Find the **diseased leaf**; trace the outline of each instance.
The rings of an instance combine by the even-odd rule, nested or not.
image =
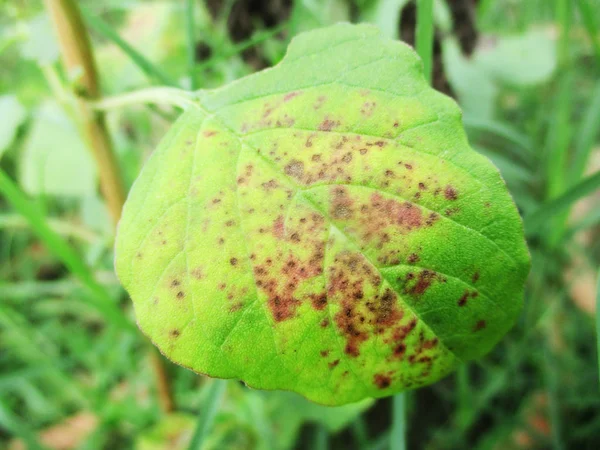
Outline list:
[[[338,405],[427,385],[450,373],[462,361],[483,356],[511,328],[520,310],[529,261],[521,220],[498,172],[489,161],[469,148],[455,102],[427,86],[420,61],[412,49],[401,43],[382,38],[374,26],[341,24],[297,36],[279,65],[216,90],[198,92],[199,106],[186,112],[170,130],[133,187],[123,213],[116,244],[116,270],[133,300],[139,325],[165,355],[177,363],[209,376],[241,379],[254,388],[293,390],[318,403]]]

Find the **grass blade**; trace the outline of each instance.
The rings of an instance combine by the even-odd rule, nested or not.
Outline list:
[[[470,117],[464,117],[463,122],[466,128],[470,130],[488,133],[501,138],[514,145],[507,148],[510,152],[512,157],[531,166],[534,165],[531,151],[532,145],[529,137],[521,133],[510,126],[495,120],[489,120]],[[515,148],[516,145],[520,148]]]
[[[574,155],[569,178],[572,184],[576,183],[583,174],[594,144],[600,130],[598,126],[600,122],[600,84],[599,82],[593,92],[592,97],[581,124],[577,133],[577,138],[575,144]]]
[[[392,426],[390,448],[392,450],[406,450],[406,410],[405,406],[406,396],[405,392],[393,396],[393,410],[392,419],[393,421]]]
[[[4,402],[0,398],[0,428],[4,428],[14,435],[20,437],[26,444],[28,449],[35,450],[42,450],[46,448],[40,444],[34,432],[28,426],[15,416]]]
[[[226,51],[220,52],[209,59],[201,63],[195,65],[194,71],[197,72],[207,69],[224,60],[228,60],[244,51],[272,38],[289,27],[289,23],[284,23],[273,28],[256,32],[252,37],[247,40],[234,45],[230,51]]]
[[[596,325],[597,345],[598,353],[599,375],[599,382],[600,380],[600,271],[598,271],[597,287],[596,298]]]
[[[94,30],[119,47],[124,53],[128,55],[137,66],[149,77],[158,81],[163,84],[171,86],[178,86],[178,83],[170,78],[166,73],[146,59],[143,55],[136,50],[124,40],[120,36],[112,27],[86,8],[82,7],[81,12],[89,26]]]
[[[600,36],[599,34],[600,28],[596,20],[596,12],[588,0],[578,0],[577,2],[581,15],[581,19],[592,45],[598,64],[600,64]]]
[[[416,36],[415,42],[416,44],[416,50],[423,62],[425,78],[430,84],[432,77],[432,66],[433,44],[434,29],[433,18],[433,0],[417,0],[417,13]]]
[[[194,65],[195,67],[195,46],[196,48],[195,29],[194,4],[194,0],[186,0],[185,3],[184,16],[186,27],[186,40],[187,48],[188,68],[188,72],[190,80],[189,88],[194,91],[197,87],[196,83]]]
[[[537,210],[525,217],[525,231],[527,236],[532,236],[538,233],[540,229],[548,220],[565,211],[573,205],[576,201],[600,188],[600,170],[592,175],[584,179],[558,197],[550,201],[543,205]]]
[[[206,401],[199,415],[195,431],[188,448],[190,450],[197,450],[201,449],[202,445],[205,440],[212,425],[225,391],[227,381],[220,379],[214,379],[208,387],[209,390]]]
[[[321,424],[318,424],[316,428],[313,448],[316,450],[328,450],[328,442],[329,438],[327,429]]]
[[[56,257],[79,279],[92,295],[90,299],[92,304],[109,322],[127,329],[134,330],[135,328],[119,309],[115,306],[111,297],[101,285],[97,282],[81,257],[57,234],[51,229],[44,216],[37,207],[12,181],[4,171],[0,168],[0,191],[18,212],[23,215],[28,222],[32,230],[45,245],[52,254]]]

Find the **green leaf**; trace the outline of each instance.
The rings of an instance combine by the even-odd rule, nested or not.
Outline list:
[[[253,388],[293,390],[320,404],[339,405],[430,384],[451,372],[461,361],[479,357],[489,351],[512,326],[520,310],[529,261],[520,217],[497,170],[483,157],[469,148],[455,102],[427,86],[418,56],[404,44],[383,38],[374,26],[341,24],[297,36],[280,65],[215,90],[198,92],[199,106],[183,113],[144,168],[125,205],[116,243],[116,271],[134,301],[139,326],[170,359],[195,371],[222,378],[240,378]]]
[[[31,194],[43,194],[73,197],[84,197],[93,195],[96,191],[96,171],[92,157],[77,128],[56,103],[48,101],[39,108],[31,128],[27,136],[20,161],[20,182],[27,192]]]
[[[2,121],[0,121],[0,159],[4,152],[10,145],[13,141],[16,135],[19,126],[22,124],[26,117],[26,111],[15,95],[4,95],[0,97],[0,117],[2,117]]]

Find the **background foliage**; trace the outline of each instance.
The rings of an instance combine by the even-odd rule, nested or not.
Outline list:
[[[594,318],[600,242],[599,174],[600,166],[600,6],[596,0],[451,0],[434,2],[433,86],[458,98],[473,147],[490,158],[500,169],[524,217],[533,264],[527,287],[525,308],[517,326],[487,358],[464,367],[440,383],[407,395],[406,415],[392,414],[392,398],[334,409],[312,405],[294,394],[252,391],[235,382],[215,382],[165,362],[177,412],[162,409],[148,344],[134,329],[130,303],[112,272],[112,223],[98,189],[97,169],[71,115],[69,81],[58,62],[59,52],[50,22],[39,0],[0,1],[0,357],[0,448],[186,448],[196,428],[201,431],[202,448],[389,448],[392,425],[405,421],[408,448],[470,448],[493,449],[598,448],[600,444],[600,396]],[[404,0],[134,1],[80,1],[92,38],[104,96],[159,85],[210,89],[280,61],[290,38],[299,32],[343,20],[376,23],[388,36],[415,42],[415,4]],[[106,119],[127,187],[178,113],[174,108],[138,106],[112,110]],[[396,437],[390,443],[400,449]]]

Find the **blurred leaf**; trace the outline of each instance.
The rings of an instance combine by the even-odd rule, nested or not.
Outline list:
[[[41,13],[26,23],[27,39],[20,45],[21,53],[23,58],[33,60],[41,64],[50,64],[56,61],[60,54],[50,19],[45,13]]]
[[[8,94],[0,97],[0,160],[2,155],[12,142],[16,135],[19,126],[22,124],[26,117],[26,111],[15,95]]]
[[[96,169],[91,155],[79,132],[72,122],[55,102],[47,101],[38,109],[20,156],[20,182],[27,192],[34,195],[43,194],[71,197],[81,197],[92,196],[96,191]]]
[[[526,234],[530,236],[540,233],[543,226],[547,224],[548,220],[569,209],[576,201],[600,188],[600,171],[592,175],[585,178],[558,197],[539,207],[539,209],[528,215],[524,218]]]
[[[477,64],[497,80],[508,85],[519,85],[523,86],[541,83],[549,79],[557,67],[556,43],[546,31],[532,30],[520,35],[496,37],[488,37],[483,39],[483,44],[479,45],[473,57]]]
[[[481,119],[490,119],[493,117],[498,89],[492,78],[480,67],[472,61],[463,56],[459,46],[454,38],[448,38],[443,41],[442,48],[444,65],[449,82],[454,89],[458,97],[460,105],[464,112],[465,116],[474,117]]]
[[[197,421],[193,415],[184,413],[173,413],[165,416],[154,426],[139,435],[136,442],[135,448],[138,450],[181,450],[187,448],[192,436],[194,424]]]
[[[350,21],[350,13],[348,3],[342,0],[297,0],[294,4],[290,18],[290,33],[293,37],[300,32],[344,21]]]
[[[319,424],[326,428],[330,434],[335,434],[353,422],[362,413],[371,407],[374,403],[374,399],[367,399],[359,402],[337,407],[324,406],[313,403],[296,394],[288,392],[268,393],[267,401],[271,411],[272,425],[276,431],[277,444],[275,448],[292,448],[302,425],[306,422],[311,422]]]
[[[398,25],[400,16],[400,12],[409,0],[377,0],[379,1],[370,2],[362,11],[361,20],[372,23],[378,27],[384,35],[392,39],[398,39],[399,29]]]
[[[161,67],[149,61],[141,52],[136,49],[128,42],[119,35],[118,31],[114,29],[111,25],[103,20],[97,15],[89,11],[85,7],[80,10],[90,27],[110,41],[111,41],[127,55],[147,76],[156,80],[166,85],[176,86],[177,82],[171,79],[169,75],[164,72]]]

